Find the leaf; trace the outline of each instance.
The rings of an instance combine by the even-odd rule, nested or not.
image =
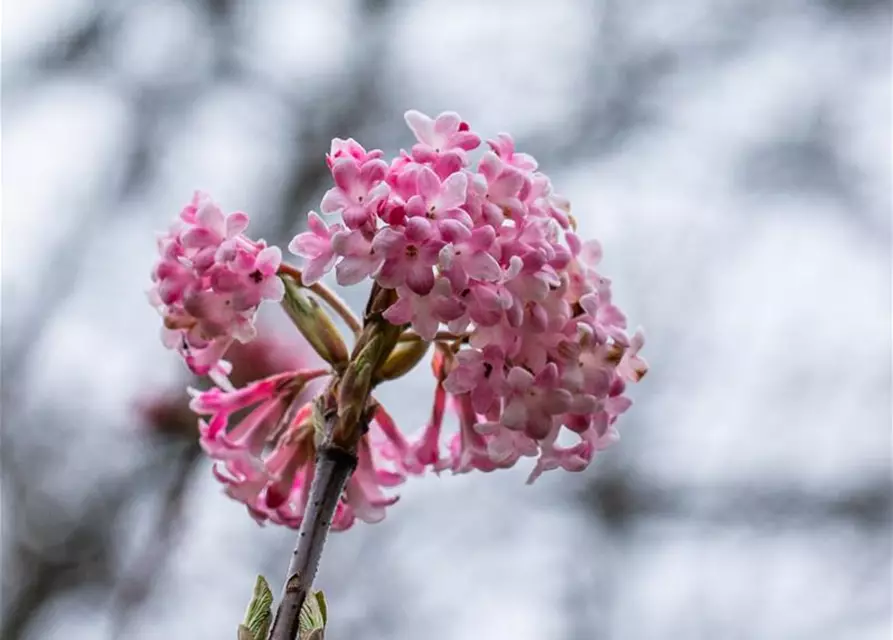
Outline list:
[[[315,591],[311,597],[306,599],[299,616],[299,640],[324,640],[324,632],[327,621],[327,605],[325,597],[322,591]]]
[[[314,593],[314,597],[317,601],[317,605],[318,605],[321,616],[322,625],[324,626],[327,622],[328,615],[327,610],[327,602],[323,592],[321,591],[317,591]]]
[[[258,576],[255,583],[252,599],[247,609],[243,623],[239,628],[238,640],[266,640],[270,625],[272,621],[272,611],[273,595],[267,582],[262,576]]]

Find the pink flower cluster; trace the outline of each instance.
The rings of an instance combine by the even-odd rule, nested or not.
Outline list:
[[[397,498],[383,491],[427,470],[461,473],[511,467],[523,457],[536,458],[529,482],[548,469],[583,470],[597,452],[617,439],[616,419],[631,406],[625,387],[647,373],[647,363],[638,355],[645,341],[640,330],[628,335],[625,316],[612,300],[610,281],[597,271],[602,252],[597,242],[580,240],[568,201],[557,194],[533,157],[516,151],[512,137],[501,133],[477,153],[482,141],[458,115],[447,112],[433,119],[413,110],[405,118],[418,143],[388,162],[379,150],[368,151],[354,140],[335,139],[326,160],[335,184],[322,198],[321,213],[341,218],[329,224],[316,212],[309,213],[308,230],[295,237],[288,247],[306,260],[299,283],[308,288],[333,269],[338,283],[351,286],[367,279],[396,292],[396,301],[383,314],[389,322],[415,331],[403,339],[436,341],[433,369],[436,385],[430,420],[416,440],[408,439],[381,405],[358,446],[358,463],[334,516],[333,529],[344,530],[358,520],[377,523]],[[242,213],[225,214],[203,194],[196,194],[176,225],[160,238],[150,299],[164,317],[164,342],[182,354],[193,373],[212,376],[218,387],[193,394],[191,409],[207,418],[199,421],[200,443],[216,462],[215,471],[230,496],[246,504],[257,520],[300,526],[314,470],[315,445],[307,385],[334,372],[295,362],[253,372],[237,390],[225,379],[230,367],[221,359],[234,340],[245,343],[255,337],[255,312],[262,301],[283,298],[279,250],[244,236],[249,217]],[[444,420],[451,408],[460,428],[451,436],[444,435]]]
[[[557,194],[531,155],[516,152],[512,138],[504,133],[487,142],[489,147],[473,165],[469,155],[482,141],[456,113],[446,112],[433,119],[413,110],[405,118],[418,143],[388,163],[379,150],[367,151],[354,140],[334,139],[327,160],[335,183],[320,203],[323,215],[340,214],[341,221],[329,225],[315,212],[309,214],[308,230],[293,238],[289,250],[305,258],[304,282],[313,283],[334,267],[338,283],[349,286],[368,278],[396,291],[399,299],[384,314],[391,323],[411,326],[424,340],[434,340],[442,327],[460,338],[452,341],[435,400],[434,418],[417,445],[391,441],[390,454],[409,473],[423,466],[463,472],[473,469],[486,471],[511,466],[521,457],[538,457],[531,480],[547,469],[582,470],[597,451],[616,439],[615,421],[631,404],[624,394],[626,382],[641,379],[648,367],[638,353],[644,341],[640,332],[629,338],[623,313],[612,303],[610,282],[595,270],[602,254],[597,242],[584,242],[577,236],[568,201]],[[439,444],[443,410],[448,400],[458,412],[460,428],[449,444],[447,458],[440,455]],[[577,435],[576,444],[564,447],[557,441],[564,431]]]
[[[267,247],[263,241],[251,241],[243,233],[249,222],[248,215],[238,212],[227,215],[204,194],[196,193],[169,231],[158,238],[159,259],[152,272],[153,286],[149,292],[150,301],[164,318],[163,342],[169,348],[178,350],[194,374],[224,377],[230,367],[221,359],[233,340],[247,342],[256,335],[254,320],[258,305],[265,299],[278,300],[282,298],[284,286],[276,274],[281,261],[281,253],[278,247]]]
[[[283,372],[252,383],[232,392],[216,388],[203,392],[195,392],[190,407],[197,413],[211,416],[210,420],[199,422],[200,442],[205,451],[216,461],[214,472],[229,496],[247,505],[249,511],[258,522],[270,521],[294,528],[300,528],[314,472],[315,446],[310,402],[300,402],[304,385],[311,380],[329,374],[326,369]],[[386,496],[381,489],[401,484],[406,476],[383,457],[383,446],[373,442],[381,433],[374,423],[370,432],[362,437],[357,452],[357,467],[349,480],[332,521],[333,530],[346,530],[358,519],[371,524],[385,518],[385,508],[397,502],[398,496]],[[233,421],[233,413],[248,411],[239,421]]]

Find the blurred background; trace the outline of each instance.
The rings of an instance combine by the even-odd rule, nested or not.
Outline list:
[[[889,639],[891,629],[891,6],[877,0],[562,0],[538,1],[59,0],[3,3],[2,453],[2,639],[233,639],[258,572],[279,589],[295,533],[256,525],[240,505],[225,498],[194,442],[194,421],[184,413],[186,369],[158,340],[159,319],[144,298],[155,253],[154,239],[198,188],[209,192],[227,209],[252,213],[252,234],[284,246],[318,202],[329,180],[323,159],[332,137],[352,137],[392,154],[413,141],[401,118],[406,109],[459,111],[485,137],[508,130],[572,202],[584,236],[600,238],[605,248],[604,270],[631,322],[645,326],[651,373],[632,391],[636,406],[619,423],[623,439],[582,474],[551,473],[527,488],[525,465],[507,472],[410,480],[384,522],[332,536],[318,582],[330,598],[331,638],[364,640]],[[410,432],[427,421],[431,385],[427,371],[383,389],[379,396]],[[263,371],[271,354],[243,353],[235,359]],[[266,327],[281,330],[273,307]],[[359,307],[364,292],[348,292]]]

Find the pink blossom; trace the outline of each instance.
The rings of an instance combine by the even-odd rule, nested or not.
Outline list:
[[[617,367],[617,374],[622,378],[628,381],[637,382],[648,372],[648,365],[646,361],[637,354],[644,345],[644,335],[641,329],[638,329],[630,340],[629,345]]]
[[[426,218],[409,218],[403,231],[386,226],[378,231],[372,243],[373,250],[385,259],[376,276],[378,283],[385,288],[397,288],[405,284],[413,293],[424,296],[432,290],[435,280],[433,268],[445,243],[438,238],[435,229]]]
[[[498,346],[489,344],[483,350],[469,349],[460,351],[455,357],[456,364],[449,373],[444,385],[447,391],[454,395],[469,394],[474,410],[480,414],[488,414],[499,398],[505,395],[508,390],[505,374],[505,356]]]
[[[555,363],[549,363],[535,376],[521,367],[512,367],[507,376],[508,392],[501,422],[508,428],[525,432],[535,439],[542,439],[548,434],[553,424],[553,418],[568,411],[572,404],[572,394],[560,386],[558,369]]]
[[[333,519],[334,527],[345,528],[358,519],[377,522],[394,500],[383,490],[427,469],[492,472],[534,457],[530,481],[550,469],[584,470],[598,451],[617,440],[619,419],[631,407],[626,385],[641,379],[649,367],[640,354],[644,341],[641,331],[629,336],[626,316],[612,298],[612,281],[601,272],[601,245],[578,237],[569,201],[556,193],[551,180],[507,133],[496,136],[474,166],[467,152],[480,146],[480,136],[455,113],[445,112],[434,118],[409,110],[404,118],[417,139],[411,150],[390,160],[352,139],[335,139],[326,160],[335,182],[322,199],[321,213],[342,216],[329,227],[313,212],[306,228],[289,247],[304,259],[304,281],[315,282],[333,268],[342,286],[371,282],[394,293],[396,300],[383,314],[385,320],[419,334],[403,338],[437,342],[434,371],[437,378],[430,419],[417,436],[408,439],[383,408],[378,408],[360,451],[357,471]],[[160,241],[152,300],[165,316],[166,338],[196,369],[221,370],[221,356],[233,340],[248,340],[254,333],[254,314],[260,301],[281,295],[276,274],[279,256],[264,244],[246,239],[244,214],[227,215],[197,199],[181,215],[180,223]],[[244,501],[258,518],[294,525],[298,522],[312,475],[306,425],[268,425],[281,420],[288,403],[276,391],[270,397],[255,395],[241,423],[230,427],[217,410],[203,426],[204,445],[216,456],[233,495]],[[444,437],[444,413],[455,410],[460,428],[453,437]],[[220,393],[236,403],[238,392],[221,389]]]
[[[453,219],[458,220],[470,228],[473,224],[471,216],[460,207],[466,202],[467,177],[464,173],[458,172],[454,173],[443,181],[428,167],[421,167],[415,174],[417,185],[416,195],[411,196],[406,203],[404,208],[407,215],[412,216],[423,216],[431,220],[437,221]]]
[[[221,358],[234,340],[247,341],[255,336],[254,320],[258,306],[265,300],[280,300],[283,294],[283,286],[276,274],[281,260],[280,249],[268,246],[262,241],[252,241],[243,234],[248,224],[248,216],[239,212],[226,215],[205,195],[197,192],[180,214],[180,220],[158,239],[159,259],[152,272],[153,287],[149,292],[149,300],[164,318],[163,343],[169,348],[178,350],[191,370],[198,375],[212,375],[219,379],[224,378],[227,367]]]
[[[311,403],[298,404],[298,395],[308,380],[327,374],[325,370],[286,371],[228,392],[218,388],[195,393],[190,406],[198,413],[211,415],[210,421],[200,420],[201,444],[210,457],[217,461],[214,469],[216,477],[224,484],[227,495],[245,504],[252,516],[259,522],[269,521],[295,528],[300,527],[312,480],[315,451]],[[342,530],[350,527],[358,519],[368,523],[378,522],[384,518],[386,508],[396,502],[397,496],[386,496],[382,489],[402,482],[403,474],[397,469],[387,469],[381,445],[373,445],[366,435],[359,444],[357,467],[346,487],[333,520],[332,529]],[[233,425],[233,415],[247,410],[244,416]]]
[[[508,466],[527,456],[539,457],[533,478],[549,468],[582,469],[592,459],[592,452],[611,441],[616,418],[630,407],[622,381],[639,379],[648,366],[638,355],[641,337],[627,338],[625,316],[611,301],[610,281],[596,271],[601,252],[597,242],[584,243],[571,229],[570,204],[557,194],[532,157],[516,151],[513,139],[504,133],[489,142],[492,151],[485,153],[475,171],[468,170],[463,139],[476,147],[479,136],[451,137],[470,130],[454,113],[433,120],[411,111],[406,117],[420,144],[391,163],[386,180],[393,190],[364,233],[362,256],[374,253],[383,261],[376,272],[372,263],[356,271],[358,277],[372,276],[381,286],[395,288],[399,299],[384,315],[393,323],[412,326],[423,339],[432,339],[441,325],[465,337],[465,345],[445,362],[446,379],[435,391],[435,416],[445,394],[460,415],[460,433],[449,442],[450,466],[459,473],[473,468],[488,471]],[[393,436],[397,427],[386,421],[392,453],[408,469],[415,466],[407,440]],[[563,428],[578,434],[581,442],[568,448],[554,444]],[[428,445],[439,440],[439,420],[432,420],[419,442]],[[428,465],[438,468],[439,453]],[[433,248],[441,246],[435,262]]]
[[[498,219],[500,214],[518,220],[524,217],[526,212],[523,201],[530,186],[530,181],[524,173],[502,161],[495,153],[486,152],[479,163],[479,172],[486,181],[487,186],[486,193],[485,214],[489,215],[489,219]]]
[[[439,324],[450,322],[462,316],[465,308],[462,302],[456,299],[447,280],[439,277],[435,282],[430,292],[424,296],[419,296],[407,287],[397,288],[398,300],[382,314],[393,324],[410,324],[424,340],[433,340]]]
[[[302,275],[302,281],[309,286],[319,281],[323,275],[332,269],[338,257],[332,245],[332,236],[343,228],[339,223],[328,227],[320,216],[313,211],[308,216],[308,231],[297,235],[289,244],[289,250],[294,254],[307,259]]]
[[[350,506],[359,519],[368,523],[377,523],[385,518],[386,508],[397,502],[399,496],[386,496],[382,490],[379,475],[368,440],[364,438],[358,448],[357,465],[345,488],[344,503]]]
[[[412,157],[419,162],[436,162],[446,156],[449,163],[451,156],[461,163],[465,161],[465,152],[477,148],[480,144],[480,137],[471,131],[468,125],[462,121],[458,114],[451,112],[444,112],[433,119],[422,113],[411,109],[405,113],[405,121],[414,134],[418,142],[412,149]]]
[[[355,284],[372,275],[382,264],[384,257],[378,253],[373,245],[369,232],[361,229],[350,231],[341,231],[335,234],[332,239],[332,247],[334,252],[341,257],[336,267],[336,277],[339,284],[346,286]]]
[[[586,433],[577,444],[569,447],[560,447],[555,442],[559,433],[559,429],[555,429],[539,444],[543,452],[538,459],[534,468],[528,477],[527,483],[531,484],[545,471],[560,468],[572,472],[579,472],[583,470],[589,465],[598,446],[598,436],[592,431]]]
[[[367,161],[381,158],[384,153],[380,150],[372,150],[367,152],[365,148],[352,138],[345,140],[335,137],[332,141],[330,151],[326,158],[327,165],[331,169],[336,161],[343,158],[351,158],[356,162],[361,165]]]
[[[514,140],[509,134],[501,133],[494,139],[486,141],[490,147],[503,162],[522,171],[529,172],[535,171],[538,165],[536,161],[531,155],[524,153],[516,153]]]
[[[325,214],[341,214],[346,226],[355,229],[371,221],[377,209],[388,196],[389,188],[384,179],[388,169],[387,164],[378,159],[367,160],[361,165],[352,157],[342,157],[332,164],[332,174],[336,186],[326,192],[321,204],[321,211]]]
[[[469,286],[469,280],[496,281],[502,277],[503,271],[498,262],[490,252],[495,248],[495,230],[489,226],[481,226],[471,230],[456,220],[443,220],[440,225],[441,237],[447,243],[441,250],[439,256],[439,264],[443,273],[449,278],[455,291],[461,292]]]
[[[444,387],[444,380],[446,376],[445,357],[438,350],[434,356],[432,363],[433,374],[437,380],[430,419],[415,443],[410,444],[403,438],[389,414],[380,408],[376,419],[382,430],[388,433],[391,444],[389,457],[399,464],[404,473],[421,474],[427,466],[439,473],[449,465],[448,459],[441,457],[440,440],[448,396]]]

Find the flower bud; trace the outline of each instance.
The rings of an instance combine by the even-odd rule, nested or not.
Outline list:
[[[287,276],[281,276],[285,286],[285,295],[282,303],[284,308],[295,325],[321,358],[330,364],[337,370],[343,369],[348,361],[348,351],[337,329],[327,313],[319,305],[315,300],[304,295],[295,281]]]
[[[412,340],[398,343],[376,375],[376,382],[393,380],[402,377],[413,369],[427,353],[430,343],[422,340]]]
[[[267,636],[272,619],[272,612],[273,596],[267,581],[261,576],[257,576],[251,601],[245,614],[245,618],[238,631],[238,640],[264,640]]]

